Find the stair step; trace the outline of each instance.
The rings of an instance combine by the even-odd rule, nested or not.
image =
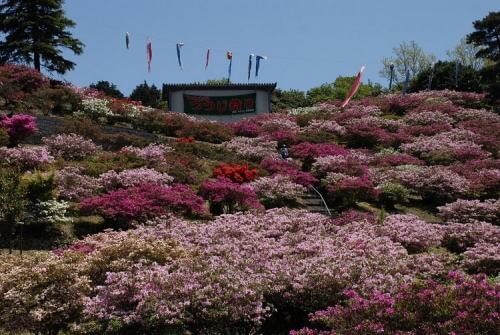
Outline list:
[[[307,204],[322,204],[322,200],[319,198],[302,198],[302,202],[303,202]]]
[[[312,211],[327,211],[325,207],[323,206],[306,206],[307,210]]]

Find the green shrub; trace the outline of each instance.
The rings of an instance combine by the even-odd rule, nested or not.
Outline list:
[[[151,141],[145,138],[124,132],[122,133],[118,133],[102,134],[96,141],[100,143],[105,150],[119,150],[124,147],[127,146],[143,147],[148,145]]]
[[[81,97],[71,89],[63,86],[61,86],[54,88],[45,88],[39,90],[29,97],[29,102],[34,105],[35,108],[46,114],[50,113],[57,115],[69,115],[80,109],[81,101]]]
[[[232,129],[220,123],[202,122],[197,122],[187,125],[175,133],[179,137],[191,137],[199,141],[214,143],[221,143],[229,140],[234,137],[234,133]]]
[[[0,146],[7,146],[9,143],[9,136],[6,130],[5,129],[0,127]]]
[[[142,159],[130,154],[124,154],[122,153],[118,154],[110,152],[102,152],[83,161],[78,163],[79,166],[83,168],[85,174],[95,177],[97,177],[101,174],[110,170],[114,170],[118,172],[123,170],[130,169],[139,168],[148,165],[148,162]]]
[[[55,195],[56,186],[54,173],[48,173],[36,172],[24,176],[22,179],[22,186],[25,190],[26,194],[26,198],[32,203],[41,202],[49,200],[54,199]]]
[[[90,139],[94,141],[98,141],[103,134],[103,130],[101,126],[89,118],[85,117],[72,117],[64,120],[62,124],[58,128],[58,132],[67,134],[72,133],[77,134]]]
[[[394,208],[394,205],[400,203],[408,203],[410,196],[410,192],[407,188],[400,184],[391,182],[387,182],[378,186],[377,188],[380,193],[378,198],[379,202],[387,208],[390,209]]]

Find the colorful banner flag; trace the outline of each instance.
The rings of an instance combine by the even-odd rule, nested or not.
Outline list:
[[[126,49],[129,49],[130,43],[130,35],[127,31],[126,33],[125,39],[126,45]]]
[[[232,68],[232,62],[233,56],[231,51],[227,51],[226,56],[229,61],[228,76],[228,81],[230,81]]]
[[[410,71],[408,68],[406,71],[405,80],[402,93],[403,95],[406,94],[408,89],[410,77]]]
[[[354,95],[356,94],[361,84],[362,76],[362,74],[365,68],[366,67],[362,66],[355,79],[346,97],[341,106],[342,108],[346,106]]]
[[[254,54],[250,54],[249,56],[248,67],[248,76],[247,80],[249,81],[251,76],[252,62],[252,60],[254,56]]]
[[[183,68],[181,56],[181,49],[184,45],[184,43],[177,43],[176,46],[177,57],[179,66],[181,69],[182,70]]]
[[[256,58],[255,76],[256,78],[258,75],[260,66],[260,62],[263,58],[263,60],[267,60],[267,58],[268,57],[264,56],[257,55]]]
[[[206,58],[205,67],[205,71],[208,67],[210,58],[210,49],[207,49]]]
[[[148,71],[149,72],[151,72],[151,65],[153,54],[152,48],[152,44],[150,39],[148,39],[146,48],[147,52]]]

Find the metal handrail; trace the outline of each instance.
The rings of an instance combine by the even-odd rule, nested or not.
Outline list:
[[[332,216],[331,212],[327,205],[325,200],[324,199],[322,195],[315,187],[311,185],[310,187],[319,195],[330,217],[331,216]]]

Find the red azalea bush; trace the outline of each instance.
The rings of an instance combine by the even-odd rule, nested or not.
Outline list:
[[[37,127],[36,118],[30,115],[24,114],[16,114],[11,117],[5,116],[0,116],[0,127],[5,128],[9,136],[9,141],[11,146],[15,146],[22,140],[38,131]]]
[[[402,286],[395,294],[374,293],[368,296],[363,296],[352,290],[345,292],[348,301],[344,304],[340,304],[315,313],[311,317],[311,321],[324,325],[327,330],[317,330],[306,328],[299,331],[292,331],[290,335],[330,335],[341,334],[345,335],[400,334],[480,334],[494,335],[498,333],[500,301],[500,284],[488,282],[486,275],[467,277],[457,273],[450,273],[450,282],[442,284],[432,280]]]
[[[252,187],[248,185],[242,185],[232,182],[229,178],[219,177],[217,179],[207,180],[201,185],[199,193],[210,202],[212,214],[232,213],[239,210],[258,209],[262,208],[257,196]]]
[[[101,215],[105,218],[113,222],[127,225],[132,221],[138,221],[143,222],[148,219],[166,214],[171,211],[177,213],[188,216],[205,214],[204,200],[194,193],[192,189],[186,185],[178,184],[170,187],[168,186],[152,184],[144,184],[139,186],[123,189],[121,189],[102,195],[84,199],[80,204],[80,210],[84,213],[92,213]]]
[[[180,137],[182,138],[178,138],[177,137],[176,142],[181,143],[193,143],[196,141],[191,137]]]
[[[213,169],[213,177],[220,177],[227,178],[234,182],[239,183],[243,183],[252,181],[256,178],[257,174],[257,169],[253,168],[249,168],[248,165],[230,164],[221,164]]]

